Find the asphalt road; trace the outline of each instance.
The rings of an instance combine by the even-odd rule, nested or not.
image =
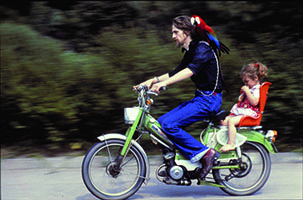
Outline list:
[[[83,157],[56,157],[54,158],[46,158],[36,159],[30,158],[8,159],[1,159],[1,199],[4,200],[97,200],[85,187],[82,181],[81,174],[81,164]],[[296,199],[303,199],[302,170],[303,172],[302,154],[288,153],[279,153],[272,156],[272,169],[270,178],[264,187],[258,192],[251,196],[238,197],[230,196],[225,193],[218,188],[207,186],[178,186],[166,185],[157,181],[154,175],[155,170],[161,161],[157,158],[150,158],[151,168],[151,179],[147,185],[143,184],[139,191],[129,199],[135,200],[140,199],[160,200],[169,199],[189,200],[198,199],[214,200],[219,199],[237,199],[241,200],[246,199],[271,199],[278,200],[283,199],[287,200]]]

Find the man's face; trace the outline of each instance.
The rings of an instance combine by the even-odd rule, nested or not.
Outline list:
[[[176,47],[180,48],[181,47],[184,45],[185,41],[185,40],[187,37],[187,36],[184,32],[183,30],[176,28],[173,24],[172,29],[172,38],[176,43]]]

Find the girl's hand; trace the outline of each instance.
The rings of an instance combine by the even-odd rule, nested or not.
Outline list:
[[[249,87],[245,85],[241,87],[241,90],[246,94],[250,93]]]
[[[259,102],[259,98],[254,97],[250,92],[249,87],[247,86],[242,86],[241,90],[244,92],[250,104],[254,106],[257,106]]]

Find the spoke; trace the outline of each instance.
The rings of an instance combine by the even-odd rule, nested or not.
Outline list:
[[[129,171],[127,172],[122,169],[121,171],[124,173],[122,174],[135,175],[136,178],[141,178],[146,179],[146,177],[138,175],[138,173],[133,172]]]
[[[129,163],[134,157],[133,155],[130,159],[129,157],[129,160],[123,163],[121,167],[121,168],[125,166],[127,163],[128,165],[128,161]]]
[[[109,162],[112,162],[113,161],[110,151],[107,141],[105,139],[106,147],[109,157],[107,158],[109,158]]]
[[[138,173],[137,173],[130,171],[124,171],[123,169],[120,171],[124,173],[122,174],[126,174],[138,176]]]

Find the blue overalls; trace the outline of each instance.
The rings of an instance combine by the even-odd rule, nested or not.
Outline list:
[[[195,97],[191,100],[183,103],[174,109],[160,117],[158,120],[169,139],[176,145],[183,155],[190,159],[192,163],[199,161],[208,150],[209,148],[205,146],[188,133],[181,128],[184,127],[207,118],[219,111],[222,101],[222,83],[221,76],[220,65],[215,54],[207,42],[199,41],[192,41],[180,64],[176,68],[175,70],[169,72],[170,77],[185,68],[192,70],[193,74],[191,78],[195,84],[197,89],[195,92]]]

